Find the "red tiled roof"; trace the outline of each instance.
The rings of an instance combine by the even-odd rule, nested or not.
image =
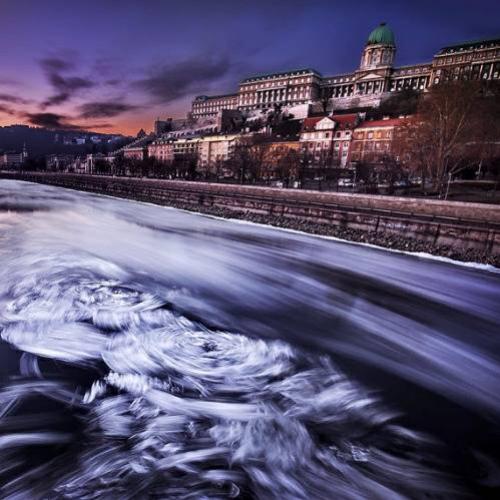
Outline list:
[[[404,118],[396,118],[392,119],[380,120],[365,121],[356,128],[362,128],[383,127],[392,127],[396,126],[401,125],[406,121]]]
[[[354,114],[336,115],[332,115],[332,119],[339,125],[339,128],[343,129],[347,128],[351,128],[355,125],[358,118],[358,114],[352,113]]]
[[[305,118],[303,124],[302,131],[313,131],[315,130],[315,126],[317,123],[325,118],[329,118],[332,119],[329,117],[321,116],[319,117],[315,117]]]

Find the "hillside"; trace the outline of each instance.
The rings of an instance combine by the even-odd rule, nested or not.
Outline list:
[[[57,153],[77,154],[95,152],[106,152],[115,150],[131,141],[132,138],[117,134],[105,134],[82,131],[52,130],[36,127],[31,127],[24,125],[9,125],[11,126],[0,127],[0,151],[20,151],[25,143],[31,157]]]

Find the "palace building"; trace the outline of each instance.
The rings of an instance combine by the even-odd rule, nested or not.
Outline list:
[[[400,67],[394,66],[396,55],[396,43],[394,33],[386,23],[382,23],[370,33],[363,50],[358,69],[350,73],[331,76],[324,76],[316,70],[309,68],[250,77],[241,81],[237,94],[218,96],[197,96],[192,104],[192,114],[193,118],[214,117],[222,109],[237,109],[244,111],[273,109],[276,105],[291,106],[321,102],[328,110],[370,107],[377,107],[381,101],[392,93],[407,89],[423,91],[430,86],[446,80],[463,78],[474,79],[500,79],[500,36],[492,39],[470,41],[444,47],[436,54],[431,62]]]
[[[237,109],[238,105],[238,94],[228,94],[226,95],[208,96],[204,95],[196,97],[192,104],[192,116],[197,118],[204,117],[216,117],[219,111]]]
[[[238,108],[242,110],[263,109],[273,108],[276,104],[291,106],[310,103],[319,99],[319,91],[322,79],[321,74],[312,69],[300,69],[288,72],[255,76],[244,80],[240,83],[238,95]]]

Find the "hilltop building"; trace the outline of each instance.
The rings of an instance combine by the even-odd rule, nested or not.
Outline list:
[[[463,78],[476,79],[500,79],[500,37],[484,40],[470,41],[444,47],[436,54],[431,62],[399,67],[394,66],[397,51],[394,33],[386,23],[382,23],[370,33],[362,52],[360,64],[354,72],[326,77],[312,68],[299,69],[285,72],[260,75],[247,78],[240,83],[238,93],[221,96],[199,96],[194,99],[191,113],[194,118],[214,116],[223,109],[238,109],[242,111],[262,110],[271,109],[277,105],[290,107],[321,102],[326,110],[368,107],[376,107],[392,92],[408,89],[423,91],[432,85],[444,80]]]
[[[240,82],[238,93],[212,96],[201,95],[195,98],[188,116],[181,119],[156,120],[153,133],[148,135],[142,129],[134,141],[113,153],[129,160],[142,160],[150,158],[178,170],[181,176],[196,166],[200,175],[222,177],[233,174],[230,160],[237,158],[238,148],[255,136],[259,146],[256,150],[265,149],[262,159],[262,175],[269,180],[279,171],[299,160],[301,165],[309,167],[307,175],[317,178],[326,177],[328,169],[344,169],[346,173],[362,163],[378,168],[389,160],[400,161],[396,155],[398,130],[406,124],[406,117],[377,119],[367,118],[367,108],[375,108],[392,93],[409,89],[423,92],[431,86],[447,80],[469,79],[500,80],[500,38],[472,41],[444,47],[436,54],[431,62],[400,67],[395,65],[397,47],[394,32],[383,22],[370,33],[363,48],[359,65],[353,72],[325,77],[313,68],[307,68],[249,77]],[[86,171],[96,170],[91,158],[86,160]]]

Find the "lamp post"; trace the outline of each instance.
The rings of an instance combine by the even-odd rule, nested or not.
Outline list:
[[[482,164],[482,159],[481,159],[478,167],[477,173],[477,177],[478,181],[480,179]]]
[[[446,201],[448,196],[451,180],[452,174],[450,171],[448,174],[448,178],[447,187],[445,195],[445,199]]]

